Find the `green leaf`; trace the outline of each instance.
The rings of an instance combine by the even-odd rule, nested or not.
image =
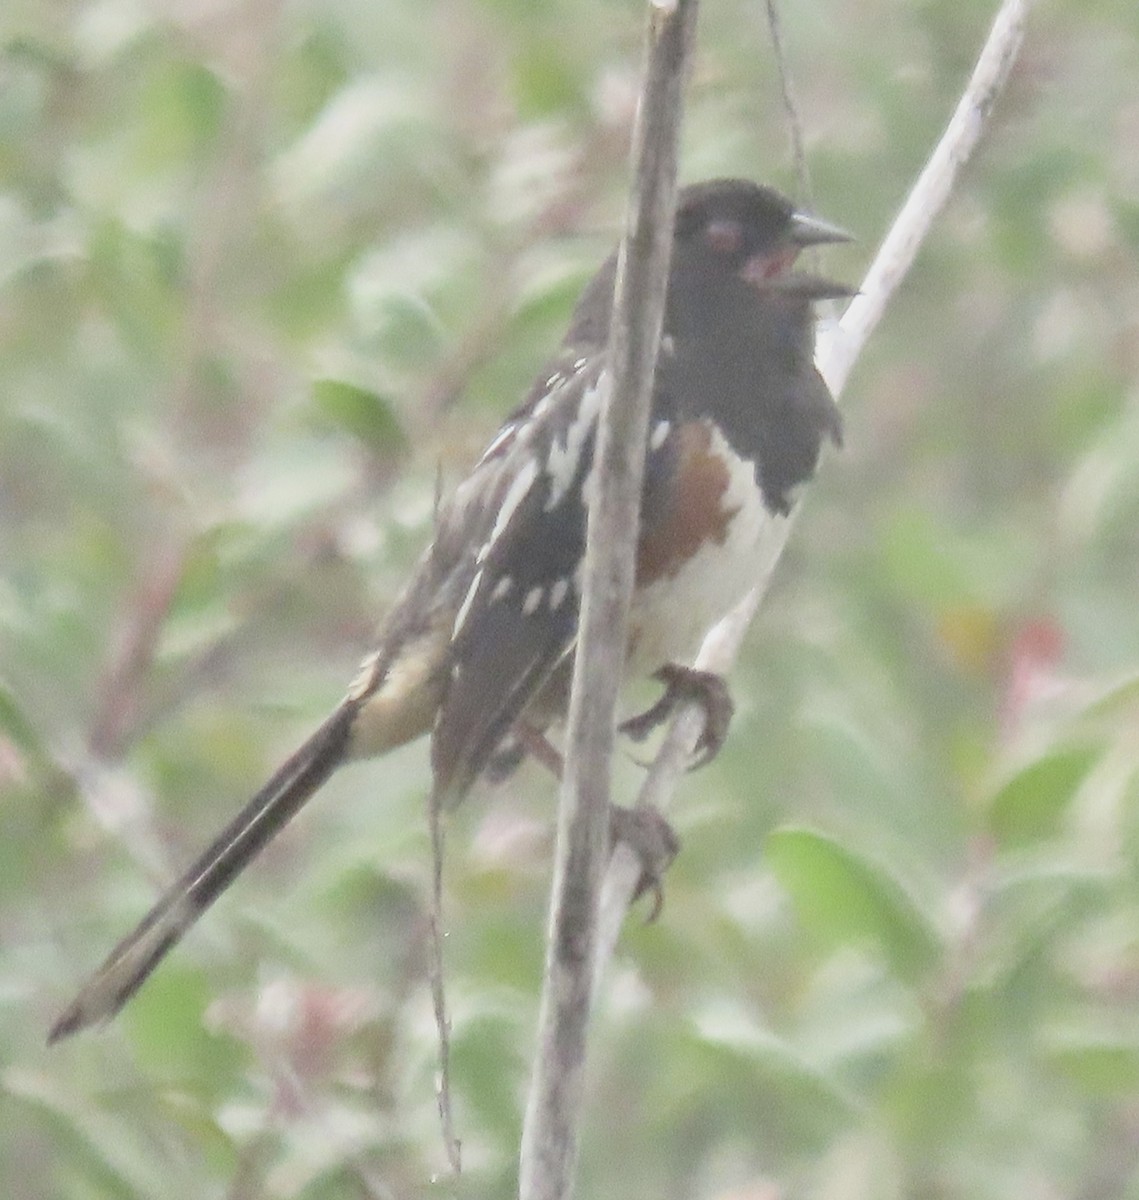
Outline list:
[[[1066,861],[1051,848],[1003,853],[995,862],[987,890],[985,934],[975,967],[974,984],[984,983],[1005,993],[1000,1005],[1005,1014],[1031,1012],[1039,1000],[1039,988],[1050,992],[1054,977],[1046,967],[1062,937],[1070,936],[1096,911],[1108,904],[1114,875],[1111,869],[1086,867]]]
[[[145,163],[182,168],[187,158],[201,153],[215,142],[223,121],[227,96],[221,80],[207,67],[198,63],[173,61],[166,63],[153,74],[145,93],[141,152]]]
[[[12,1110],[24,1122],[37,1115],[44,1127],[52,1129],[53,1154],[58,1156],[63,1167],[70,1167],[87,1183],[97,1182],[101,1190],[86,1194],[118,1197],[175,1196],[189,1195],[193,1172],[192,1163],[173,1154],[155,1154],[154,1128],[150,1128],[124,1105],[107,1099],[95,1104],[76,1081],[77,1071],[70,1077],[26,1066],[14,1066],[0,1075],[0,1093],[21,1106]],[[69,1188],[67,1194],[78,1194]]]
[[[407,439],[390,402],[375,392],[341,380],[323,379],[313,384],[313,399],[317,410],[327,419],[356,437],[374,452],[389,457],[403,452],[407,445]]]
[[[876,946],[901,978],[915,983],[937,960],[942,950],[936,929],[898,879],[883,865],[821,833],[803,828],[787,828],[771,833],[764,852],[774,874],[793,899],[803,923],[834,943],[869,943]]]
[[[405,179],[435,139],[428,115],[431,111],[419,79],[388,70],[382,77],[364,75],[347,81],[294,143],[279,155],[271,171],[282,206],[294,221],[312,231],[327,230],[327,222],[356,204],[375,205],[376,197],[392,179]]]
[[[959,545],[954,545],[946,530],[937,527],[930,515],[917,511],[906,511],[896,515],[881,535],[885,572],[903,595],[926,607],[938,610],[977,602],[977,594],[961,555]]]
[[[526,1064],[523,1051],[525,1043],[524,1024],[517,1013],[513,1014],[482,1011],[458,1029],[452,1043],[453,1067],[456,1081],[471,1112],[480,1123],[501,1132],[504,1140],[514,1132],[517,1124],[517,1081],[525,1072]]]
[[[832,1074],[809,1062],[795,1046],[756,1021],[755,1014],[730,1002],[712,1000],[693,1014],[692,1029],[678,1035],[665,1068],[665,1107],[673,1106],[679,1119],[691,1112],[702,1079],[716,1079],[725,1096],[731,1096],[732,1120],[757,1137],[761,1128],[777,1142],[816,1148],[858,1116],[859,1100],[840,1085]]]
[[[1068,1024],[1045,1031],[1043,1039],[1046,1057],[1076,1084],[1092,1095],[1102,1099],[1109,1094],[1133,1094],[1139,1086],[1139,1034],[1105,1030],[1097,1027],[1097,1020],[1092,1016],[1087,1023]]]
[[[140,1063],[161,1076],[196,1080],[196,1086],[203,1091],[210,1089],[222,1092],[244,1065],[231,1040],[210,1032],[204,1024],[204,1012],[217,989],[208,984],[203,972],[170,962],[153,976],[124,1013],[122,1018],[127,1026]]]
[[[1075,746],[1058,750],[1032,762],[1008,779],[994,794],[989,807],[989,826],[1002,848],[1019,847],[1055,836],[1060,832],[1063,814],[1101,751],[1096,746]]]
[[[1129,716],[1139,705],[1139,671],[1129,669],[1123,676],[1106,685],[1089,703],[1083,715],[1089,718],[1109,719]]]
[[[34,726],[25,712],[23,707],[9,688],[0,681],[0,729],[18,746],[25,751],[40,755],[41,751],[41,743]]]

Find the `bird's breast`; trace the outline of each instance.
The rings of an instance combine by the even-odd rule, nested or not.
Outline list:
[[[630,619],[629,661],[633,672],[647,675],[666,662],[690,663],[709,627],[729,612],[775,563],[785,535],[786,515],[769,512],[756,479],[755,462],[737,453],[711,421],[688,421],[669,434],[674,438],[671,485],[660,498],[663,510],[654,521],[647,522],[638,548],[637,579]]]

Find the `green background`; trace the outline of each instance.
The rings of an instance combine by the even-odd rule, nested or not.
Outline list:
[[[452,485],[525,390],[620,221],[643,6],[615,0],[6,2],[0,22],[0,1188],[16,1198],[411,1197],[449,1194],[434,1102],[435,1041],[426,979],[426,747],[343,772],[189,938],[112,1027],[46,1050],[50,1018],[154,896],[341,695],[376,623],[429,534],[436,474]],[[595,1022],[579,1194],[593,1199],[1139,1198],[1139,11],[1131,0],[1043,3],[989,134],[855,372],[845,398],[846,450],[828,455],[732,683],[739,710],[727,750],[684,784],[673,819],[684,841],[657,925],[630,922]],[[785,32],[820,212],[860,238],[825,254],[827,272],[856,282],[954,105],[993,15],[987,2],[815,1],[785,4]],[[447,962],[455,1028],[455,1097],[469,1196],[510,1196],[536,1011],[548,886],[553,786],[531,769],[468,802],[449,834]],[[795,188],[761,4],[705,1],[684,136],[683,178],[740,173]],[[631,797],[639,774],[625,755],[617,786]]]

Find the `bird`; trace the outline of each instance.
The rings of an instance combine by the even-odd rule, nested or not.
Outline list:
[[[432,537],[341,701],[116,947],[50,1028],[49,1043],[115,1015],[205,910],[340,766],[375,757],[429,733],[433,804],[443,811],[458,803],[481,775],[549,744],[546,734],[566,713],[578,618],[588,499],[599,415],[610,376],[607,342],[617,265],[614,251],[584,288],[559,348],[453,494],[439,505]],[[666,685],[666,698],[626,728],[637,737],[666,710],[668,693],[715,683],[688,665],[706,631],[739,601],[778,552],[773,549],[806,481],[813,477],[824,442],[842,443],[840,412],[814,364],[815,302],[853,295],[851,287],[793,267],[803,248],[851,239],[840,227],[799,209],[778,191],[746,179],[726,178],[695,183],[678,191],[664,319],[652,394],[625,668],[626,677],[657,675]],[[723,732],[707,735],[712,751]]]

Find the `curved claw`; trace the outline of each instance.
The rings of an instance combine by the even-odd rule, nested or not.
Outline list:
[[[669,663],[659,669],[653,677],[665,685],[665,692],[649,709],[621,723],[618,730],[637,741],[642,741],[669,718],[681,703],[692,702],[699,704],[704,711],[705,725],[695,748],[695,755],[690,769],[694,770],[710,762],[719,752],[725,742],[734,711],[734,704],[726,682],[722,677],[713,673]]]
[[[643,894],[652,893],[652,906],[645,923],[650,924],[658,918],[664,903],[663,875],[680,850],[680,840],[665,817],[653,806],[639,805],[633,808],[614,806],[611,811],[610,826],[611,838],[614,843],[621,841],[631,848],[639,860],[641,871],[630,904],[635,903]]]

